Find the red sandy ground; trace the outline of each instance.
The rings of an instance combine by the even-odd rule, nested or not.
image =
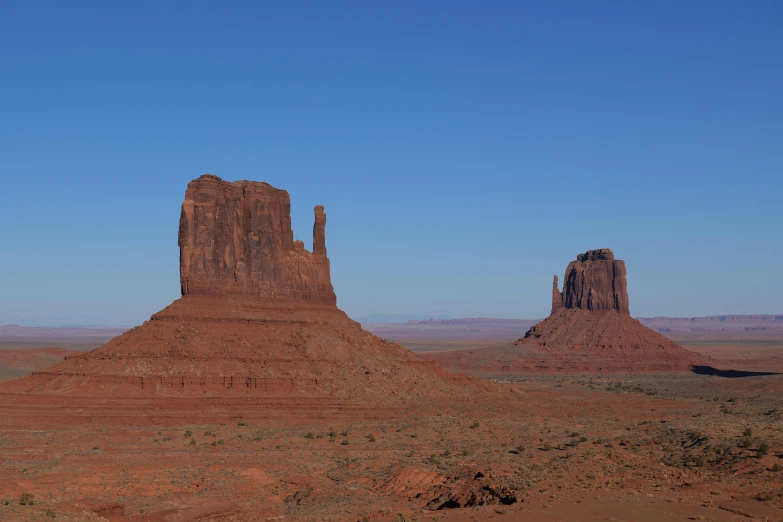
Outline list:
[[[421,520],[710,520],[783,520],[783,431],[780,404],[783,388],[782,376],[722,379],[715,376],[538,377],[504,384],[506,399],[483,405],[443,403],[410,405],[402,416],[393,420],[287,419],[247,419],[219,424],[187,424],[179,426],[114,426],[98,424],[38,428],[33,421],[21,425],[3,415],[0,433],[0,490],[10,503],[0,507],[2,520],[46,520],[47,508],[60,520],[363,520],[391,520],[398,514]],[[471,499],[490,501],[483,506],[431,511],[446,497],[469,503]],[[486,491],[513,491],[518,501],[505,506]],[[17,499],[24,491],[34,495],[34,506],[20,506]],[[765,456],[758,450],[764,441],[771,448]]]
[[[190,396],[157,401],[150,397],[139,411],[130,397],[96,398],[107,409],[105,417],[92,417],[76,399],[54,405],[33,401],[0,405],[0,500],[0,520],[50,520],[46,510],[58,520],[394,520],[447,521],[686,520],[783,520],[783,374],[732,379],[689,374],[529,375],[497,383],[490,401],[469,401],[464,398],[402,398],[395,409],[353,410],[346,404],[312,402],[290,411],[284,398],[265,397],[201,400]],[[753,344],[751,339],[698,339],[687,347],[709,354],[727,368],[742,361],[745,369],[778,368],[781,352],[774,341]],[[34,494],[34,505],[20,506],[18,499],[23,492]],[[486,504],[448,510],[449,501],[456,504]],[[57,422],[53,407],[73,423]],[[48,409],[54,417],[35,415]]]

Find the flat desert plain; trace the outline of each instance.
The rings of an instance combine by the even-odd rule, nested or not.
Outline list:
[[[427,521],[510,520],[556,521],[577,520],[711,520],[716,521],[783,520],[783,374],[783,336],[742,332],[668,332],[677,342],[715,358],[717,373],[494,376],[497,399],[491,402],[401,401],[399,410],[382,420],[367,420],[335,410],[295,417],[269,408],[249,408],[245,415],[221,418],[206,424],[134,423],[130,425],[93,419],[71,424],[48,424],[3,413],[0,418],[0,520],[365,520]],[[422,336],[424,343],[439,343],[439,349],[465,346],[465,337]],[[417,338],[396,339],[415,348]],[[31,495],[32,503],[19,502]]]

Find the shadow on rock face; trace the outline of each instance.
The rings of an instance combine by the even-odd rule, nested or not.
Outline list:
[[[705,375],[729,378],[756,377],[760,376],[781,375],[781,373],[773,372],[762,372],[733,370],[722,370],[709,366],[692,366],[692,372],[698,375]]]

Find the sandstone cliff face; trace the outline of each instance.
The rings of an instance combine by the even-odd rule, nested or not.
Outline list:
[[[294,241],[290,215],[290,201],[288,193],[266,183],[249,181],[227,182],[214,175],[204,175],[188,184],[180,217],[179,234],[181,294],[242,295],[270,298],[299,298],[335,304],[336,299],[330,279],[329,261],[326,255],[325,236],[326,215],[322,206],[315,207],[314,246],[312,253],[306,250],[302,242]]]
[[[589,251],[577,256],[577,260],[570,263],[566,270],[562,297],[563,307],[571,309],[580,309],[592,311],[607,310],[614,310],[622,313],[629,314],[629,303],[626,278],[626,269],[623,261],[615,259],[613,252],[609,249],[599,249]],[[553,303],[553,312],[556,310]]]

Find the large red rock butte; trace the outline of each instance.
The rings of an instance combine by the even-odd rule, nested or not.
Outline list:
[[[434,354],[428,357],[448,369],[479,374],[527,373],[541,371],[578,372],[649,372],[688,371],[695,365],[709,365],[709,360],[698,354],[688,351],[662,335],[649,329],[630,316],[625,263],[615,259],[611,249],[597,249],[581,254],[567,266],[563,292],[558,290],[558,276],[554,277],[551,315],[529,329],[525,336],[514,343],[507,345]]]
[[[266,183],[247,181],[227,182],[214,175],[204,175],[188,184],[179,225],[181,297],[146,321],[93,351],[70,357],[56,367],[0,385],[0,417],[67,417],[114,422],[140,422],[153,417],[158,424],[216,420],[228,416],[273,416],[273,412],[310,419],[317,415],[390,415],[401,409],[407,399],[461,397],[467,400],[486,385],[470,378],[448,374],[402,347],[369,334],[336,306],[325,242],[326,215],[322,206],[315,207],[312,253],[292,236],[289,194]]]

